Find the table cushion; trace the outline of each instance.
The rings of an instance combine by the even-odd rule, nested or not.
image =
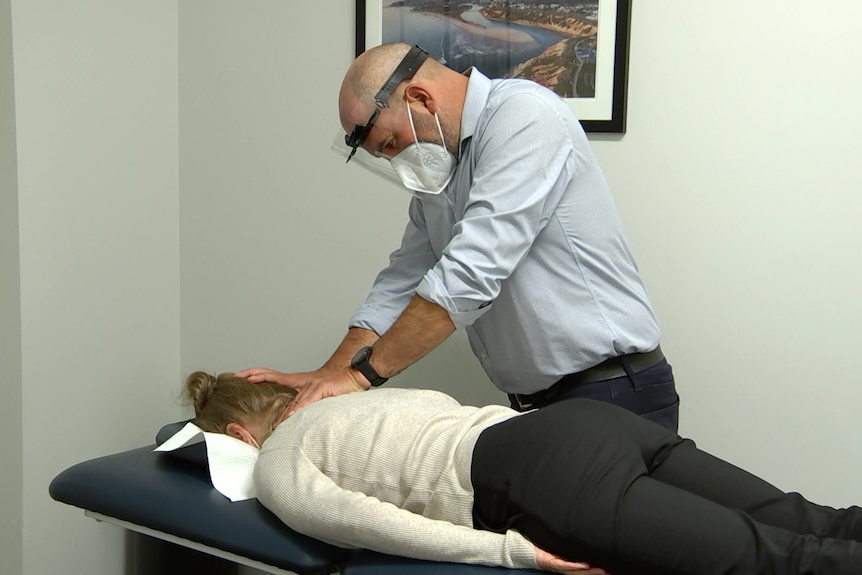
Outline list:
[[[335,565],[347,559],[351,552],[302,535],[290,529],[255,499],[232,503],[212,487],[205,469],[199,465],[160,453],[153,453],[154,445],[91,460],[78,464],[60,473],[50,484],[49,493],[55,500],[111,517],[119,519],[301,574],[317,574],[333,571]]]

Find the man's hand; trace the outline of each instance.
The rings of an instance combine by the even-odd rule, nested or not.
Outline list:
[[[581,562],[572,562],[552,554],[536,546],[536,561],[538,566],[541,570],[566,575],[610,575],[601,568],[591,567],[587,563]]]
[[[314,402],[324,398],[364,390],[369,387],[368,382],[349,368],[336,369],[328,368],[322,368],[312,372],[284,373],[269,368],[249,368],[235,374],[239,377],[246,378],[252,383],[271,382],[297,390],[297,395],[287,407],[287,416],[291,415],[296,411]]]
[[[267,368],[247,368],[235,374],[237,377],[246,378],[253,383],[269,382],[295,389],[301,388],[314,379],[317,379],[327,374],[323,369],[311,372],[285,373]]]
[[[349,367],[334,371],[328,369],[323,377],[312,379],[298,391],[297,395],[288,406],[287,411],[288,416],[308,405],[318,400],[343,394],[367,390],[371,386],[356,374]]]

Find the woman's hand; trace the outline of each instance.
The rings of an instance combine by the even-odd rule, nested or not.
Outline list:
[[[536,555],[536,561],[538,566],[541,570],[565,575],[610,575],[601,568],[592,567],[588,564],[583,562],[572,562],[550,553],[535,545]]]

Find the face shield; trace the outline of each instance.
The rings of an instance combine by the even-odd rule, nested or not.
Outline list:
[[[362,147],[353,148],[347,144],[346,139],[350,136],[342,129],[339,130],[333,141],[330,149],[337,154],[353,165],[358,165],[370,172],[390,182],[403,190],[404,188],[402,181],[387,158],[374,156]]]
[[[392,93],[402,81],[412,78],[425,60],[430,56],[420,46],[413,46],[375,96],[373,106],[366,102],[358,102],[355,109],[350,114],[350,118],[363,117],[368,113],[368,119],[365,124],[356,124],[350,134],[340,129],[330,149],[345,157],[347,162],[353,161],[369,171],[403,188],[404,186],[401,179],[392,167],[388,158],[375,156],[365,146],[366,140],[380,117],[382,109],[389,107],[389,100]]]

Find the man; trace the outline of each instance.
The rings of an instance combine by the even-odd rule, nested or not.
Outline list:
[[[292,410],[327,396],[378,386],[428,353],[457,329],[466,329],[472,348],[492,382],[509,395],[512,406],[521,411],[540,407],[567,397],[591,397],[612,402],[676,430],[679,406],[672,372],[659,347],[660,330],[626,240],[610,191],[581,127],[568,105],[546,88],[525,80],[490,80],[474,68],[462,74],[442,66],[420,48],[398,43],[381,45],[359,56],[345,75],[338,105],[350,162],[388,164],[399,181],[414,194],[401,247],[390,256],[390,264],[378,276],[368,297],[352,319],[346,337],[324,366],[313,372],[286,374],[267,369],[247,369],[237,375],[256,381],[271,381],[299,389]]]

